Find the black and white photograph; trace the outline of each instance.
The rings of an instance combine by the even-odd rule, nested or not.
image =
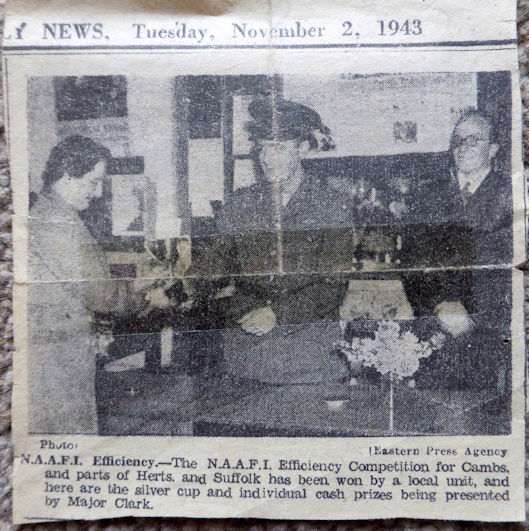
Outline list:
[[[383,437],[433,435],[509,435],[512,421],[512,344],[511,339],[513,234],[511,75],[510,71],[417,73],[230,75],[30,77],[27,84],[28,228],[27,248],[28,408],[30,434],[71,434],[245,437]]]

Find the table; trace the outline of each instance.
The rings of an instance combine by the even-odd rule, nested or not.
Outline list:
[[[212,375],[198,377],[169,372],[149,373],[138,369],[121,373],[100,373],[98,377],[98,398],[101,432],[108,435],[133,434],[168,435],[275,437],[281,436],[330,437],[446,435],[506,434],[510,432],[510,395],[500,396],[484,391],[418,390],[400,384],[396,387],[394,397],[394,432],[389,431],[389,394],[386,386],[378,384],[365,384],[351,389],[349,401],[339,411],[331,411],[324,399],[325,390],[320,385],[272,385]]]

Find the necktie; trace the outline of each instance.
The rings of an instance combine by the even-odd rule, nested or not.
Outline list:
[[[469,190],[470,186],[470,182],[467,181],[461,191],[461,197],[465,208],[472,194]]]

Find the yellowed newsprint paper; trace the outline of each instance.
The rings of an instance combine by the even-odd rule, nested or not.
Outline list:
[[[20,0],[7,3],[3,61],[13,191],[15,264],[14,519],[15,523],[134,516],[240,517],[339,520],[402,517],[506,522],[524,520],[524,352],[522,264],[525,260],[525,194],[521,158],[521,125],[514,0],[444,0],[260,1]]]

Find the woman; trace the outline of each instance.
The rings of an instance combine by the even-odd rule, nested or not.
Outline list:
[[[109,275],[104,255],[79,216],[80,212],[88,208],[90,200],[101,195],[107,162],[110,158],[109,150],[86,137],[69,136],[52,149],[42,177],[43,187],[36,202],[31,206],[28,222],[28,317],[29,339],[28,381],[29,395],[29,430],[33,433],[73,433],[96,434],[98,430],[95,391],[96,350],[93,346],[93,312],[110,313],[116,305],[115,291],[118,282],[103,282]]]

